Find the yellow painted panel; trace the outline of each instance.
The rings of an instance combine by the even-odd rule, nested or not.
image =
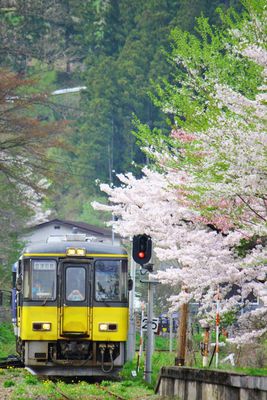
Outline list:
[[[21,307],[21,325],[20,323],[21,330],[21,340],[56,340],[58,335],[57,336],[58,324],[57,319],[58,311],[57,307],[38,306],[34,307]],[[32,324],[34,322],[38,323],[43,322],[47,322],[51,323],[51,331],[33,331]]]
[[[127,341],[128,325],[128,308],[110,307],[97,307],[93,309],[93,337],[92,337],[94,341],[107,341],[111,340],[120,341]],[[118,332],[99,332],[99,323],[112,323],[118,325]]]
[[[67,332],[78,332],[86,334],[88,334],[88,308],[86,307],[79,307],[63,306],[62,309],[62,324],[61,329],[62,333]]]
[[[97,307],[92,309],[93,319],[88,323],[89,309],[85,307],[68,307],[67,315],[64,311],[64,331],[73,331],[84,332],[87,326],[88,326],[89,340],[100,341],[126,341],[128,332],[128,308],[110,307]],[[59,327],[60,310],[56,307],[39,306],[27,307],[21,307],[21,340],[56,340],[60,337],[58,333]],[[52,331],[33,331],[32,326],[33,322],[48,322],[52,324]],[[115,332],[99,332],[99,323],[110,323],[118,325],[118,330]]]

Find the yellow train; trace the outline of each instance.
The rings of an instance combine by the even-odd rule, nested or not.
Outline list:
[[[48,243],[32,245],[25,249],[14,273],[14,281],[16,281],[16,308],[15,332],[17,340],[17,350],[24,364],[31,372],[42,375],[61,376],[80,376],[115,375],[125,362],[126,358],[126,346],[128,331],[128,292],[131,288],[131,282],[128,278],[127,253],[122,247],[117,247],[101,243],[95,243],[83,240],[76,234],[76,240],[66,240]]]

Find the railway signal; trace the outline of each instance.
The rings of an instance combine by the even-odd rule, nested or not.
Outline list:
[[[135,262],[141,265],[148,263],[151,257],[152,249],[152,242],[151,237],[145,234],[141,234],[143,235],[137,235],[133,237],[133,243],[132,256]]]

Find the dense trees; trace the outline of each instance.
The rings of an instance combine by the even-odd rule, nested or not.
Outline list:
[[[42,117],[46,108],[48,109],[49,104],[45,95],[31,94],[29,88],[35,87],[34,81],[23,79],[18,75],[2,69],[0,73],[0,152],[1,156],[0,163],[0,201],[1,205],[0,220],[2,228],[0,232],[1,243],[0,250],[2,259],[6,261],[13,249],[17,235],[33,215],[41,210],[40,200],[47,186],[47,179],[51,176],[50,161],[47,151],[50,147],[61,145],[62,141],[59,137],[65,129],[66,124],[62,122],[57,122],[42,121]]]
[[[66,169],[66,179],[60,179],[51,189],[55,190],[52,197],[55,210],[63,216],[68,213],[74,218],[79,218],[79,214],[85,214],[83,210],[85,201],[98,193],[94,180],[109,181],[115,179],[112,171],[121,172],[127,170],[140,171],[140,166],[147,160],[136,144],[136,138],[130,133],[133,128],[132,120],[134,113],[143,122],[151,126],[166,129],[165,117],[161,110],[154,105],[148,94],[152,89],[151,79],[157,82],[168,76],[173,67],[165,62],[164,51],[169,50],[169,35],[172,28],[180,26],[187,30],[193,29],[194,19],[202,12],[215,22],[219,22],[215,9],[222,3],[218,0],[211,1],[201,0],[193,1],[156,0],[130,2],[125,0],[112,1],[104,0],[77,2],[72,0],[56,1],[32,1],[16,0],[3,2],[0,9],[0,52],[2,65],[24,73],[32,75],[46,70],[55,71],[55,84],[59,87],[80,85],[87,86],[87,91],[83,94],[79,105],[76,96],[69,98],[64,112],[54,115],[58,119],[63,114],[78,122],[68,145],[70,152],[59,151],[55,156],[61,164],[61,170]],[[223,1],[224,8],[239,3],[235,0]],[[71,201],[74,197],[77,201],[76,207],[71,208]],[[46,87],[47,91],[54,89],[54,85]]]
[[[8,2],[0,8],[0,28],[1,42],[0,47],[1,61],[2,65],[9,66],[21,72],[26,72],[33,62],[40,61],[53,67],[57,62],[64,66],[67,71],[70,71],[70,65],[81,60],[82,56],[78,42],[75,41],[75,36],[79,31],[79,21],[77,3],[71,0],[58,1],[30,0],[17,0],[13,2]]]
[[[63,118],[73,119],[72,134],[64,137],[64,145],[52,150],[48,149],[50,160],[46,162],[45,168],[52,167],[56,179],[50,178],[50,192],[46,204],[61,217],[82,218],[88,222],[97,221],[89,204],[99,193],[95,180],[118,183],[114,172],[134,171],[140,177],[141,166],[148,160],[136,144],[136,137],[132,135],[134,114],[151,129],[157,128],[166,136],[168,132],[165,109],[150,99],[155,96],[152,80],[158,85],[178,71],[174,65],[166,61],[164,53],[172,48],[168,37],[172,29],[179,26],[189,31],[193,29],[195,17],[201,14],[208,15],[214,23],[220,23],[215,9],[221,4],[225,9],[239,3],[235,0],[224,1],[214,0],[179,1],[169,0],[130,1],[87,0],[78,4],[75,0],[54,1],[5,0],[0,5],[0,43],[1,65],[20,72],[25,77],[42,76],[42,91],[50,92],[57,88],[80,85],[88,88],[81,93],[53,99],[53,103],[59,103],[61,108],[45,110],[38,105],[38,110],[21,109],[26,103],[14,93],[13,116],[18,105],[17,123],[22,124],[22,115],[32,116],[31,121],[24,120],[24,133],[15,137],[18,144],[24,145],[24,136],[28,128],[27,151],[32,155],[27,160],[19,157],[21,147],[14,147],[12,154],[18,166],[12,172],[12,179],[21,179],[23,188],[33,170],[33,165],[40,171],[45,171],[39,163],[39,155],[46,137],[43,127],[48,114],[57,121]],[[36,104],[40,99],[36,96],[26,100]],[[37,176],[30,183],[37,188],[39,180]],[[13,208],[14,220],[19,218]],[[15,203],[17,194],[16,189],[13,194]],[[169,114],[168,118],[173,121],[173,115]],[[38,88],[34,87],[34,91],[38,94]],[[7,139],[3,130],[3,140]],[[35,117],[39,114],[39,122]]]

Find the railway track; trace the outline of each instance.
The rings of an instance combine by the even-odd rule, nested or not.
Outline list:
[[[112,397],[109,398],[111,399],[118,400],[127,400],[126,398],[111,391],[105,387],[98,384],[95,384],[97,388],[103,391],[103,397],[106,393],[107,394]],[[71,396],[70,396],[65,393],[54,384],[54,391],[61,395],[63,399],[68,400],[76,400],[76,397],[75,399]],[[87,399],[90,400],[99,400],[102,398],[98,396],[100,395],[88,395],[90,396],[82,397],[80,398],[85,400]]]
[[[9,356],[4,358],[0,358],[0,368],[4,369],[13,367],[14,368],[24,368],[24,365],[22,361],[16,356],[11,355]]]
[[[103,395],[99,394],[93,395],[89,395],[81,396],[79,400],[101,400],[101,398],[107,398],[108,395],[110,400],[127,400],[127,398],[119,394],[115,393],[105,386],[102,386],[101,383],[93,383],[99,390],[99,392],[103,392]],[[24,365],[18,357],[14,355],[11,355],[5,358],[0,358],[0,369],[17,368],[24,368]],[[54,383],[52,378],[49,382],[53,382],[53,390],[60,395],[62,400],[77,400],[77,397],[74,397],[66,393],[60,388],[57,385],[55,381]],[[142,400],[143,399],[148,396],[142,396]],[[136,400],[141,399],[141,398],[136,398]]]
[[[14,368],[24,368],[24,365],[18,357],[14,355],[15,356],[11,355],[9,356],[4,358],[0,358],[0,367],[1,369]],[[96,387],[102,391],[104,396],[104,393],[110,395],[112,399],[117,400],[125,400],[127,399],[111,391],[107,388],[103,386],[102,387],[99,383],[95,383]],[[61,397],[62,395],[62,399],[69,400],[73,400],[75,399],[71,396],[65,393],[60,389],[57,386],[55,382],[54,385],[54,389]],[[100,400],[100,399],[99,395],[89,395],[84,398],[84,400],[86,399],[95,400]]]
[[[97,387],[110,395],[114,398],[120,400],[126,400],[125,398],[121,396],[116,394],[113,392],[109,390],[105,387],[101,386],[102,385],[97,384]]]

